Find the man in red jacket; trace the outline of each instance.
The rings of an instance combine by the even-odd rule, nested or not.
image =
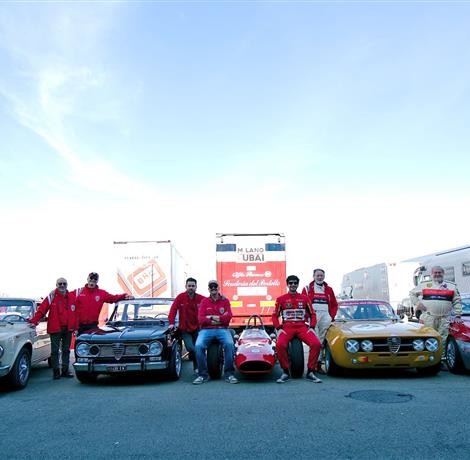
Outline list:
[[[81,334],[87,330],[97,327],[100,313],[104,303],[114,303],[121,300],[132,300],[134,297],[126,293],[115,295],[110,294],[106,291],[99,288],[97,283],[99,278],[98,273],[93,272],[88,275],[87,283],[83,288],[75,289],[75,303],[78,321],[78,334]]]
[[[69,364],[70,348],[72,336],[76,323],[75,307],[74,302],[74,294],[67,291],[67,280],[64,278],[58,278],[56,282],[56,288],[43,300],[35,314],[29,321],[36,327],[40,320],[49,312],[47,323],[47,331],[51,339],[51,361],[54,379],[60,379],[60,377],[74,377],[69,371]],[[62,352],[62,368],[60,367],[59,356],[59,348]]]
[[[195,351],[195,343],[197,339],[199,327],[198,320],[198,310],[201,302],[205,297],[196,293],[197,285],[196,279],[190,277],[186,281],[186,291],[177,295],[170,309],[169,318],[170,327],[174,329],[176,316],[179,315],[179,321],[178,328],[180,329],[185,346],[193,363],[193,368],[197,373],[197,363]]]
[[[210,297],[203,299],[200,305],[198,315],[200,330],[195,346],[198,366],[198,376],[193,382],[193,384],[202,384],[208,380],[207,356],[206,352],[210,343],[215,340],[222,344],[224,351],[224,371],[225,381],[232,384],[239,383],[234,374],[234,342],[231,334],[228,328],[232,315],[230,301],[219,293],[219,286],[217,280],[211,280],[208,284]]]
[[[306,295],[309,298],[317,317],[317,321],[315,329],[316,334],[319,339],[323,349],[326,333],[332,321],[333,322],[338,310],[338,304],[333,289],[324,281],[325,275],[325,270],[318,268],[313,270],[313,281],[303,288],[302,294]],[[320,358],[317,364],[317,371],[323,373],[321,366],[322,363]]]
[[[290,379],[289,373],[288,345],[295,336],[308,345],[310,349],[308,359],[306,379],[317,384],[322,382],[314,373],[321,347],[320,342],[315,334],[314,329],[316,322],[316,316],[308,297],[297,292],[299,284],[299,278],[294,275],[289,275],[286,280],[288,287],[288,293],[277,298],[275,306],[275,310],[272,316],[273,324],[278,333],[277,336],[276,349],[278,357],[283,373],[277,381],[277,383],[285,383]],[[282,326],[279,320],[280,315],[283,319]],[[305,323],[308,319],[309,326]]]

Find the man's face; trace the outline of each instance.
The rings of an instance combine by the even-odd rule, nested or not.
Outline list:
[[[87,280],[87,284],[89,288],[95,288],[97,285],[97,280],[94,278],[88,278]]]
[[[287,282],[288,286],[288,289],[290,293],[294,293],[296,292],[298,288],[299,282],[295,280],[291,280]]]
[[[198,285],[194,282],[190,281],[186,283],[186,289],[187,293],[191,296],[195,294],[197,286]]]
[[[442,282],[444,279],[444,271],[441,269],[437,269],[437,268],[432,270],[431,275],[432,280],[437,283],[442,283]]]
[[[210,283],[208,288],[210,295],[213,296],[217,295],[219,291],[219,287],[218,284],[212,283]]]
[[[317,270],[314,275],[314,280],[319,284],[320,284],[324,281],[325,275],[323,271],[319,270]]]
[[[56,286],[59,292],[63,294],[66,292],[67,288],[67,280],[63,278],[59,278],[56,283]]]

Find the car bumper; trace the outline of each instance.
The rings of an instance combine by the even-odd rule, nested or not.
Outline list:
[[[133,372],[145,372],[163,370],[167,369],[170,364],[166,361],[161,361],[159,362],[124,363],[113,363],[75,362],[73,365],[74,369],[79,372],[100,373],[109,374]],[[116,368],[121,366],[125,366],[125,370],[115,370]]]
[[[8,366],[0,366],[0,377],[6,376],[10,371],[10,367]]]
[[[378,368],[422,368],[432,366],[438,364],[441,360],[441,352],[433,353],[427,352],[419,353],[415,352],[394,354],[390,353],[382,353],[378,354],[370,353],[356,353],[345,356],[344,355],[339,358],[333,357],[336,363],[341,366],[346,368],[355,369],[361,368],[365,369]]]

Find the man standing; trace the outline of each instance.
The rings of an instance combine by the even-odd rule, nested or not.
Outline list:
[[[189,358],[193,363],[193,368],[197,373],[197,363],[195,349],[195,343],[197,339],[199,326],[198,321],[198,310],[201,302],[205,297],[196,293],[197,285],[196,279],[190,277],[186,281],[186,291],[177,295],[170,309],[169,318],[170,328],[174,328],[177,312],[179,315],[179,321],[178,328],[181,330],[182,336],[186,349],[189,353]]]
[[[234,374],[234,342],[231,334],[228,328],[232,315],[230,301],[219,293],[219,283],[215,280],[210,280],[208,285],[210,297],[203,299],[199,307],[198,318],[200,329],[195,346],[198,368],[198,376],[193,382],[193,384],[202,384],[208,380],[207,356],[207,349],[210,343],[215,340],[222,344],[224,351],[224,371],[225,381],[232,384],[239,383]]]
[[[456,317],[451,319],[456,322],[462,322],[461,316],[462,310],[460,295],[455,283],[444,280],[444,269],[440,266],[434,266],[431,270],[431,277],[432,281],[423,281],[414,289],[410,293],[413,303],[416,304],[416,309],[421,311],[422,313],[419,319],[420,323],[435,329],[442,337],[444,350],[448,334],[448,331],[451,315]]]
[[[73,302],[74,298],[73,293],[69,293],[67,289],[67,280],[64,278],[58,278],[56,282],[56,289],[51,292],[41,303],[35,314],[29,321],[36,327],[41,319],[49,312],[47,323],[47,331],[51,339],[51,361],[53,372],[53,379],[57,380],[61,377],[74,377],[69,371],[69,364],[70,348],[72,336],[76,323],[75,307]],[[59,356],[59,349],[62,353],[62,367],[60,367]]]
[[[288,293],[277,298],[275,306],[275,310],[272,316],[273,324],[277,331],[277,338],[276,349],[278,357],[283,373],[277,381],[277,383],[286,383],[290,378],[289,371],[288,345],[295,336],[308,345],[310,349],[309,353],[306,378],[309,382],[321,383],[321,381],[314,373],[321,347],[320,342],[315,334],[314,330],[316,323],[316,316],[308,297],[297,292],[299,284],[299,278],[294,275],[289,275],[286,280],[288,288]],[[280,315],[283,321],[281,326],[279,319]],[[309,326],[305,323],[309,319]]]
[[[132,300],[134,297],[126,293],[115,295],[110,294],[104,290],[100,289],[97,284],[99,279],[98,273],[93,272],[88,275],[87,283],[83,288],[75,289],[75,302],[78,320],[78,334],[80,334],[87,330],[97,327],[100,313],[104,303],[114,303],[121,300]]]
[[[303,288],[302,294],[306,295],[309,299],[316,314],[317,321],[315,329],[315,332],[321,344],[323,351],[323,346],[327,330],[332,322],[333,322],[338,310],[338,304],[333,289],[324,281],[325,275],[325,270],[318,268],[313,270],[313,281]],[[323,359],[319,358],[316,371],[322,372],[321,364]]]

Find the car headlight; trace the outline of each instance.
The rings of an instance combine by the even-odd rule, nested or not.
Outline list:
[[[138,349],[140,355],[144,355],[148,354],[149,350],[149,346],[146,344],[141,344],[138,348]]]
[[[88,343],[84,342],[77,345],[75,351],[77,355],[82,357],[84,356],[88,356],[90,350],[90,346]]]
[[[426,350],[431,352],[435,352],[438,350],[439,346],[439,341],[435,338],[430,338],[426,340],[425,344]]]
[[[359,350],[359,343],[358,341],[353,339],[350,339],[345,342],[345,346],[346,350],[350,353],[357,353]]]
[[[363,340],[361,343],[361,349],[365,352],[372,352],[373,350],[373,343],[372,341],[367,339],[368,340]]]
[[[149,347],[149,354],[154,355],[160,355],[162,351],[163,347],[161,343],[162,342],[152,342]]]
[[[0,345],[0,358],[3,356],[4,352],[4,348]]]
[[[423,351],[424,349],[424,340],[420,339],[414,339],[412,343],[413,349],[416,351]]]

